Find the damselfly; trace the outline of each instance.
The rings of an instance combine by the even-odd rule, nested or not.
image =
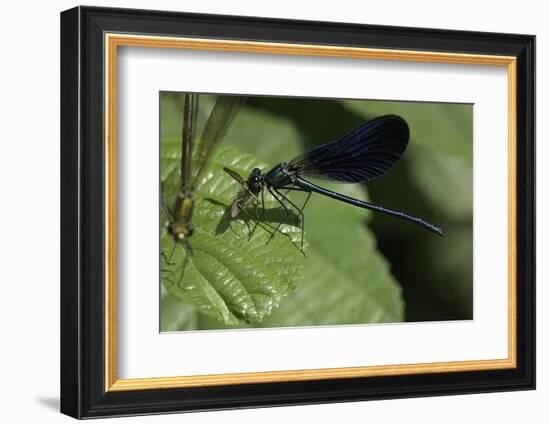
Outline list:
[[[168,232],[173,236],[175,243],[180,242],[186,243],[193,233],[192,216],[195,200],[194,192],[202,179],[207,165],[215,149],[223,138],[227,130],[238,111],[240,106],[246,98],[241,96],[219,96],[207,120],[196,149],[193,149],[193,143],[197,118],[199,94],[183,94],[183,119],[181,145],[180,183],[178,193],[171,209],[163,196],[161,196],[161,204],[167,219],[165,225]]]
[[[301,247],[303,251],[304,216],[303,211],[313,192],[359,207],[376,211],[388,215],[404,219],[417,224],[440,236],[444,234],[440,228],[427,221],[404,212],[391,209],[349,197],[309,182],[305,177],[315,178],[346,183],[366,183],[383,174],[397,162],[405,150],[409,140],[409,127],[403,118],[393,115],[387,115],[373,119],[339,140],[318,146],[288,161],[280,163],[264,174],[259,168],[254,168],[246,180],[234,171],[227,168],[223,169],[242,186],[229,210],[232,218],[236,217],[241,210],[245,212],[245,206],[250,202],[256,209],[256,222],[250,234],[250,238],[265,214],[265,189],[279,203],[285,213],[282,219],[272,233],[272,238],[289,215],[291,209],[295,210],[300,218],[302,235]],[[308,193],[304,202],[300,208],[287,195],[289,191],[298,191]],[[260,214],[257,206],[262,205]]]

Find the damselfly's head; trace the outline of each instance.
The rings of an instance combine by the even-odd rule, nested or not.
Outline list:
[[[177,222],[169,225],[168,229],[170,233],[176,241],[180,241],[184,240],[192,235],[193,230],[190,224],[186,223],[177,223]]]
[[[251,190],[254,191],[254,188],[259,188],[263,180],[263,177],[260,169],[258,168],[254,168],[250,174],[247,180],[247,182]]]

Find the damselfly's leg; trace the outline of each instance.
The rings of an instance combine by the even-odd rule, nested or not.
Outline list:
[[[279,190],[282,189],[286,189],[286,191],[284,195],[286,195],[291,191],[296,191],[305,192],[308,194],[304,203],[300,209],[296,207],[299,211],[303,211],[305,208],[310,197],[312,192],[308,190],[300,188],[292,187],[280,187]],[[292,202],[286,197],[284,198],[290,202]]]
[[[162,226],[169,226],[171,222],[172,223],[174,222],[174,218],[162,193],[161,194],[161,206],[168,220],[168,223],[163,223]],[[173,266],[171,265],[175,265],[175,263],[171,263],[171,259],[175,248],[175,241],[172,246],[171,252],[169,257],[167,257],[165,253],[161,251],[161,255],[164,259],[168,265]]]
[[[188,262],[189,258],[192,254],[192,249],[188,241],[184,240],[182,243],[182,248],[186,254],[181,268],[182,272],[185,268]],[[170,256],[168,258],[164,252],[161,252],[161,255],[164,259],[167,265],[172,266],[178,265],[176,262],[171,262],[172,257],[174,253],[176,245],[178,244],[175,240],[171,250]],[[174,280],[176,277],[176,270],[172,269],[161,269],[161,272],[165,273],[169,273]]]
[[[258,202],[259,202],[256,197],[256,201],[254,204],[254,210],[256,218],[256,222],[255,226],[257,226],[257,222],[258,224],[263,216],[265,209],[265,203],[263,191],[262,189],[262,212],[261,215],[258,211]]]
[[[161,251],[161,255],[164,259],[167,264],[167,265],[172,266],[176,264],[171,262],[171,258],[174,250],[174,248],[172,248],[171,253],[169,258],[163,251]],[[174,243],[175,245],[175,242]]]
[[[280,220],[277,226],[273,232],[268,240],[268,242],[272,239],[281,226],[288,216],[290,212],[288,208],[284,203],[277,195],[277,194],[282,195],[281,193],[277,191],[277,189],[272,190],[272,189],[268,187],[268,189],[271,194],[279,203],[283,208],[285,211],[284,217]],[[283,198],[287,199],[289,198],[285,198],[283,194]]]
[[[237,204],[237,206],[238,210],[248,217],[248,218],[252,220],[254,219],[244,207],[239,204]],[[246,225],[248,232],[249,235],[251,231],[251,230],[250,226],[247,220],[242,220],[245,225]],[[256,216],[257,219],[258,215],[257,208],[255,208]]]
[[[165,214],[168,221],[164,223],[161,223],[161,232],[165,226],[170,234],[170,226],[174,223],[175,219],[161,190],[161,206]],[[161,255],[164,259],[168,265],[172,266],[176,264],[171,262],[174,251],[176,242],[173,243],[169,257],[167,257],[165,253],[161,251]]]
[[[284,186],[277,189],[286,189],[285,195],[286,195],[291,191],[307,192],[307,196],[300,210],[301,211],[303,212],[309,200],[312,193],[311,191],[302,188],[296,187],[290,187]]]
[[[277,193],[280,196],[290,204],[297,211],[300,218],[301,224],[301,245],[300,249],[303,253],[304,226],[305,228],[305,215],[303,214],[303,210],[307,204],[311,195],[311,192],[309,192],[303,205],[301,209],[289,198],[285,194],[281,193],[278,189],[274,189]],[[287,188],[287,193],[291,190],[294,190],[294,188]],[[306,191],[304,190],[298,190],[301,191]]]
[[[167,257],[165,253],[161,251],[161,255],[164,259],[168,265],[172,266],[176,264],[171,262],[175,249],[177,242],[174,241],[172,245],[172,246],[169,257]]]
[[[301,210],[303,211],[305,208],[311,196],[312,192],[308,192],[308,194],[304,203]]]
[[[304,228],[305,230],[305,215],[303,214],[303,210],[304,210],[311,196],[312,192],[308,192],[306,199],[303,205],[302,206],[301,212],[302,214],[301,233],[301,250],[303,253]]]
[[[180,242],[184,252],[186,257],[187,257],[193,254],[193,251],[188,239],[189,238],[186,238],[182,240],[174,240],[169,256],[165,256],[167,255],[162,251],[161,250],[161,255],[164,259],[168,265],[174,265],[177,263],[172,263],[171,261],[175,251],[176,247]]]
[[[163,195],[161,193],[161,206],[170,224],[174,222],[174,218],[168,205]]]
[[[256,207],[256,212],[257,220],[254,226],[252,231],[249,236],[249,241],[261,220],[262,220],[265,213],[265,199],[264,190],[262,187],[261,194],[261,200],[262,210],[258,217],[257,209]]]

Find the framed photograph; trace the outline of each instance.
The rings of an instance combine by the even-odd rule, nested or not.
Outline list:
[[[535,147],[535,36],[487,33],[105,8],[79,7],[61,13],[61,190],[62,194],[61,367],[61,412],[81,418],[529,389],[535,388]]]

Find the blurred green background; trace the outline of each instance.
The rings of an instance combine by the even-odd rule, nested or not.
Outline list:
[[[401,115],[409,124],[411,135],[408,147],[399,162],[384,175],[357,189],[344,184],[331,187],[340,191],[359,190],[374,203],[425,218],[443,228],[447,236],[440,238],[409,222],[369,212],[313,194],[306,210],[306,235],[312,254],[304,259],[305,269],[301,284],[277,305],[269,316],[260,323],[241,321],[237,324],[223,323],[206,314],[191,301],[164,286],[161,292],[161,331],[170,331],[226,328],[315,325],[379,322],[461,320],[472,319],[473,296],[472,279],[472,213],[473,175],[472,171],[473,107],[468,104],[263,97],[248,97],[226,135],[222,146],[233,146],[270,167],[289,159],[306,149],[340,138],[372,118],[386,114]],[[161,95],[161,154],[181,139],[181,94],[164,91]],[[197,127],[199,134],[217,97],[201,94]],[[327,262],[338,267],[334,277],[322,282]],[[339,275],[345,275],[345,282],[339,282]]]

